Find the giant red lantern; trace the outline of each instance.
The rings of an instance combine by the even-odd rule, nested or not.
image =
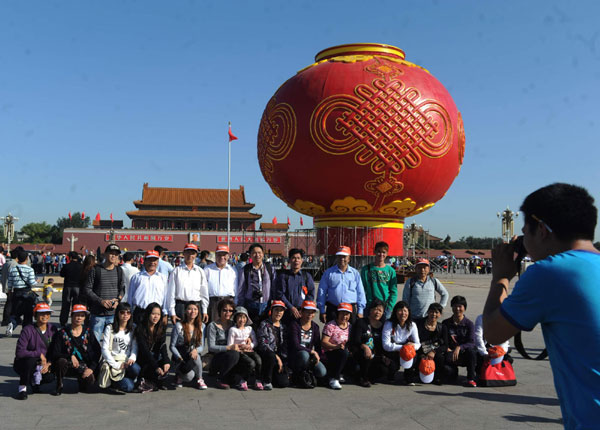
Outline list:
[[[424,212],[442,198],[458,173],[464,156],[465,138],[462,119],[450,95],[440,82],[425,69],[405,60],[404,51],[392,46],[379,44],[354,44],[328,48],[317,54],[315,63],[300,71],[281,86],[268,103],[262,117],[258,135],[258,158],[262,173],[274,193],[296,211],[313,217],[322,239],[325,231],[336,231],[338,239],[329,242],[328,254],[341,242],[354,247],[355,253],[366,254],[372,252],[372,241],[384,240],[390,243],[390,255],[402,255],[402,233],[404,218]],[[353,243],[348,243],[348,231],[354,231]]]

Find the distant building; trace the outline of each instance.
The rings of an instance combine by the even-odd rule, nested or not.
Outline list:
[[[269,232],[286,232],[290,229],[287,223],[260,223],[260,231]]]
[[[136,229],[165,230],[227,231],[227,210],[228,194],[227,189],[166,188],[158,187],[150,187],[144,182],[142,199],[133,202],[138,210],[130,211],[126,213],[132,220],[132,228]],[[240,185],[240,189],[231,189],[231,202],[230,231],[254,230],[256,221],[263,215],[249,212],[256,205],[246,201],[244,187]]]

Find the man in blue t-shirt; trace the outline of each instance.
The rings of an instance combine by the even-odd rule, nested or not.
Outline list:
[[[597,219],[597,211],[593,199],[585,189],[572,185],[557,183],[542,188],[527,196],[520,209],[525,215],[523,231],[525,249],[536,263],[525,272],[516,284],[511,295],[507,294],[510,281],[518,271],[514,260],[515,242],[500,245],[493,250],[493,278],[483,315],[484,336],[490,343],[499,344],[522,330],[530,331],[540,322],[553,373],[555,385],[560,402],[564,425],[568,429],[580,429],[597,428],[600,417],[600,296],[600,252],[592,245]]]

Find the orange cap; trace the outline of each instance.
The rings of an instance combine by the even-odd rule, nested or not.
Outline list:
[[[350,247],[346,246],[340,246],[337,251],[336,254],[337,255],[342,255],[349,256],[351,255],[351,251]]]
[[[188,250],[192,250],[198,253],[198,246],[192,243],[187,243],[184,248],[184,251]]]
[[[286,306],[284,302],[280,300],[273,300],[271,304],[271,308],[278,306],[283,308],[286,309]]]
[[[428,259],[423,258],[419,258],[416,263],[416,265],[423,264],[430,266],[430,263]]]
[[[353,311],[352,305],[348,303],[340,303],[337,308],[337,311],[343,311],[352,313]]]
[[[34,314],[38,312],[45,313],[49,313],[53,312],[49,305],[46,303],[39,303],[37,304],[36,304],[33,310],[33,312]]]
[[[304,300],[301,307],[302,309],[313,310],[317,310],[317,307],[314,301]]]
[[[77,313],[81,313],[81,312],[85,313],[89,313],[86,306],[82,304],[74,304],[72,308],[72,314]]]
[[[145,253],[145,257],[146,259],[151,258],[156,258],[156,259],[160,258],[160,256],[158,252],[154,250],[150,250]]]
[[[399,354],[401,358],[405,361],[409,361],[413,359],[416,355],[415,347],[411,344],[405,344],[400,350]]]
[[[214,252],[218,253],[221,252],[228,253],[230,252],[229,247],[226,245],[217,245],[216,251]]]

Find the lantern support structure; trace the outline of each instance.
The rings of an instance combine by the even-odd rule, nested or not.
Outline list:
[[[3,217],[3,234],[7,241],[7,251],[10,252],[10,246],[12,241],[14,237],[14,224],[20,219],[13,216],[9,213],[7,216]]]
[[[511,211],[508,206],[502,213],[498,212],[497,215],[498,218],[501,218],[501,226],[502,236],[503,240],[507,243],[511,240],[514,235],[514,218],[518,217],[518,213]]]

